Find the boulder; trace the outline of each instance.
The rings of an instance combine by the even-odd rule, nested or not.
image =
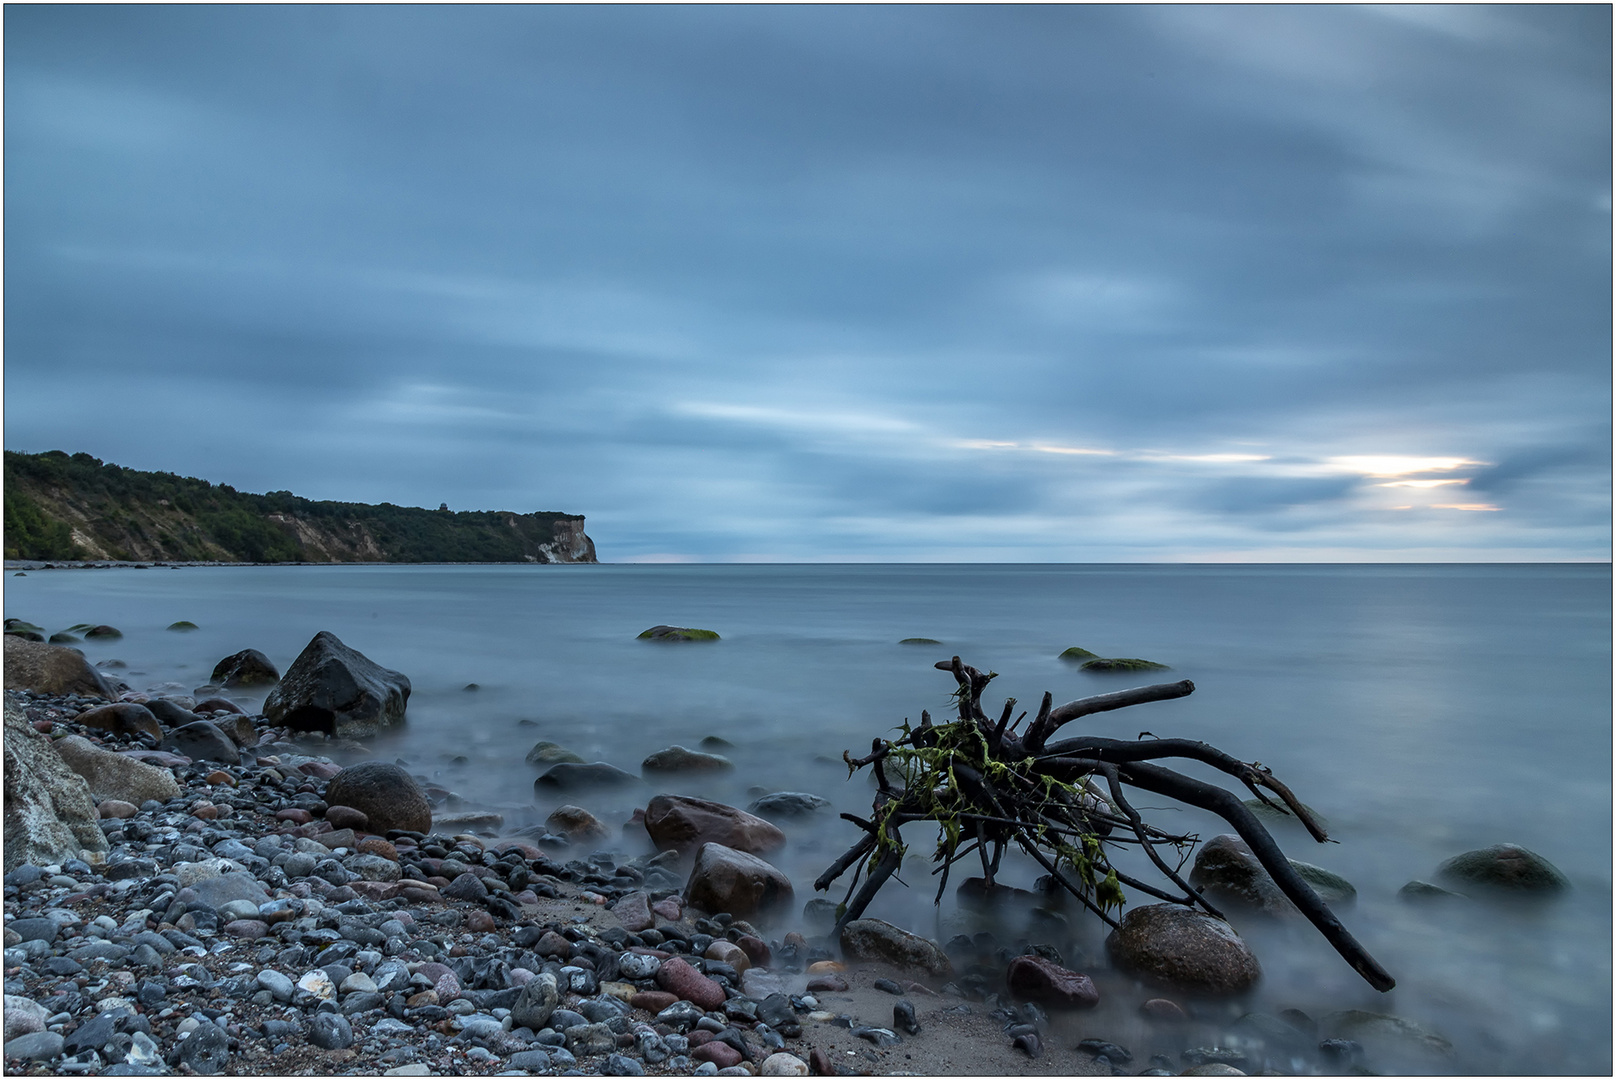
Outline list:
[[[111,700],[115,695],[110,686],[78,650],[63,646],[29,641],[15,634],[7,633],[4,637],[4,685],[6,689],[25,689],[48,694],[74,694]]]
[[[372,760],[341,769],[327,784],[324,800],[330,805],[340,805],[354,808],[367,816],[370,830],[381,834],[393,829],[409,830],[425,833],[432,831],[432,808],[420,784],[400,766]]]
[[[1551,862],[1524,847],[1507,843],[1463,853],[1447,860],[1438,867],[1435,875],[1439,884],[1459,892],[1504,895],[1553,895],[1570,890],[1570,882]]]
[[[556,808],[546,819],[545,828],[553,833],[564,836],[575,843],[587,846],[597,846],[609,843],[612,839],[611,830],[586,810],[576,805],[567,804]]]
[[[238,713],[215,718],[211,722],[227,735],[239,748],[250,748],[258,745],[259,739],[257,731],[250,718]]]
[[[1012,959],[1006,973],[1007,986],[1012,994],[1021,999],[1034,1001],[1055,1008],[1069,1009],[1092,1008],[1099,1003],[1099,994],[1091,978],[1084,974],[1067,969],[1042,956],[1022,955]]]
[[[272,685],[280,680],[279,672],[263,653],[254,649],[246,649],[222,659],[213,670],[210,683],[230,689]]]
[[[638,635],[639,640],[670,642],[713,641],[720,640],[719,634],[710,630],[659,625],[650,628]]]
[[[733,771],[735,765],[728,759],[719,755],[694,751],[675,745],[645,757],[641,765],[642,773],[658,774],[717,773]]]
[[[713,914],[728,913],[739,918],[763,915],[792,906],[794,895],[790,880],[775,867],[754,855],[709,841],[699,848],[684,893],[687,902]]]
[[[850,961],[886,963],[907,971],[945,979],[953,974],[952,962],[936,942],[909,932],[882,920],[866,918],[850,921],[840,929],[839,941],[844,957]]]
[[[123,636],[122,632],[116,628],[102,623],[84,630],[84,638],[92,640],[120,640]]]
[[[96,864],[104,861],[109,845],[99,825],[99,815],[85,780],[69,768],[48,738],[33,729],[22,710],[8,698],[4,707],[4,870],[8,872],[25,862],[40,866],[81,858]]]
[[[325,630],[316,634],[265,700],[263,713],[273,724],[349,738],[368,736],[403,720],[411,687],[407,676],[381,667]]]
[[[1095,659],[1101,659],[1098,655],[1086,649],[1074,646],[1066,649],[1060,653],[1058,658],[1064,660],[1072,662],[1080,662]]]
[[[800,818],[812,816],[819,810],[830,805],[830,801],[814,794],[800,792],[776,792],[758,798],[747,808],[749,812],[771,819],[786,818]]]
[[[1299,916],[1299,912],[1266,871],[1245,842],[1234,834],[1222,834],[1206,842],[1197,854],[1189,879],[1190,884],[1200,889],[1213,905],[1221,908],[1279,916]],[[1356,889],[1346,879],[1323,868],[1289,859],[1291,865],[1326,903],[1334,907],[1348,906],[1356,901]]]
[[[682,855],[710,842],[755,855],[764,855],[783,847],[786,841],[784,833],[770,822],[730,806],[712,801],[676,795],[658,795],[650,800],[645,811],[645,827],[658,850],[678,850]]]
[[[552,766],[548,771],[534,781],[536,791],[557,790],[567,791],[594,788],[624,787],[640,783],[639,778],[606,762],[581,763],[577,762],[562,762]]]
[[[81,713],[75,718],[76,722],[85,726],[121,735],[144,733],[159,741],[164,737],[163,729],[151,711],[141,704],[132,702],[118,702],[93,708]]]
[[[1174,904],[1155,904],[1128,909],[1118,928],[1106,938],[1106,948],[1114,964],[1123,970],[1154,983],[1213,996],[1233,996],[1246,990],[1259,979],[1262,971],[1254,954],[1228,923],[1201,912]]]
[[[158,749],[165,752],[184,755],[194,760],[209,760],[236,764],[240,762],[240,750],[235,741],[215,724],[209,721],[197,720],[169,732],[159,745]]]
[[[183,789],[169,769],[142,762],[130,755],[117,753],[96,745],[79,736],[68,736],[55,743],[55,748],[65,764],[86,783],[92,796],[100,800],[118,800],[138,806],[148,800],[166,801],[183,795]]]
[[[167,698],[155,697],[146,701],[145,706],[164,727],[171,728],[180,727],[202,720],[201,716],[180,704]]]
[[[561,763],[584,763],[584,758],[550,741],[538,741],[528,752],[525,759],[528,764],[541,767],[546,767]]]

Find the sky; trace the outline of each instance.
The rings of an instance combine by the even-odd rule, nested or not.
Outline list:
[[[5,6],[4,447],[89,453],[117,464],[318,499],[584,514],[603,561],[1149,562],[1609,560],[1611,551],[1611,8],[1607,6]]]

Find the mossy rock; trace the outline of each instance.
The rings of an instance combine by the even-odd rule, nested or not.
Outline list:
[[[98,625],[85,630],[84,637],[88,640],[117,640],[123,637],[121,631],[109,625]]]
[[[1104,673],[1122,673],[1163,670],[1171,670],[1167,665],[1136,658],[1097,658],[1083,662],[1081,670]]]
[[[531,748],[526,755],[525,759],[528,764],[546,768],[559,763],[584,763],[586,759],[552,741],[540,741]]]
[[[67,628],[67,632],[82,634],[94,628],[95,624],[79,623]]]
[[[64,644],[68,645],[80,643],[82,639],[73,634],[65,632],[58,632],[50,635],[49,639],[49,643],[56,644]]]
[[[1519,845],[1502,844],[1467,852],[1447,860],[1436,869],[1436,880],[1443,886],[1463,892],[1528,895],[1554,895],[1568,891],[1572,887],[1565,875],[1547,859]]]
[[[196,624],[187,620],[179,620],[169,625],[166,629],[170,631],[183,632],[193,631],[200,628]]]
[[[1357,891],[1350,881],[1340,875],[1321,867],[1294,859],[1287,859],[1291,866],[1314,890],[1325,902],[1333,907],[1349,906],[1355,903],[1357,896]]]
[[[688,642],[693,641],[720,641],[720,635],[711,630],[660,625],[651,628],[638,635],[639,640]]]
[[[913,637],[902,639],[898,643],[901,645],[941,645],[942,641],[926,637]]]
[[[1059,659],[1076,662],[1092,659],[1100,659],[1097,654],[1083,648],[1074,646],[1066,649],[1059,655]]]
[[[46,636],[43,628],[21,619],[15,618],[6,618],[4,622],[4,632],[30,641],[45,642]]]

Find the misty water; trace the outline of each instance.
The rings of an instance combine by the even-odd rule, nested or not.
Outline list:
[[[1207,740],[1243,760],[1260,760],[1327,819],[1335,844],[1316,845],[1297,828],[1275,832],[1289,854],[1344,874],[1359,890],[1343,921],[1399,982],[1389,995],[1372,990],[1308,927],[1234,919],[1265,967],[1257,990],[1208,1017],[1297,1007],[1316,1017],[1345,1008],[1397,1014],[1450,1039],[1453,1058],[1394,1062],[1401,1070],[1466,1073],[1608,1073],[1611,1068],[1611,581],[1609,565],[1387,566],[721,566],[269,567],[36,571],[6,578],[5,612],[56,630],[80,622],[115,624],[126,637],[82,646],[92,660],[122,659],[129,684],[204,683],[216,660],[245,647],[263,650],[283,672],[316,631],[327,630],[413,682],[406,727],[371,741],[370,750],[505,816],[507,831],[540,822],[559,801],[579,802],[615,826],[660,789],[745,805],[763,790],[806,790],[835,804],[811,823],[783,823],[791,842],[774,860],[793,877],[801,905],[816,874],[857,837],[834,811],[868,814],[872,788],[865,772],[850,781],[840,756],[925,710],[948,716],[952,679],[931,665],[954,654],[1001,675],[985,697],[993,712],[1006,695],[1033,707],[1045,689],[1059,702],[1150,681],[1193,679],[1193,696],[1089,717],[1067,729],[1132,739],[1142,732]],[[733,743],[734,774],[617,793],[536,800],[526,751],[541,739],[637,773],[645,755],[675,743],[694,748],[708,735]],[[1543,905],[1408,904],[1396,892],[1452,855],[1501,842],[1520,843],[1553,861],[1575,885],[1569,896]],[[1176,1053],[1173,1033],[1144,1028],[1134,1011],[1151,992],[1104,968],[1103,925],[1074,909],[1060,948],[1071,963],[1094,972],[1106,1002],[1081,1022],[1085,1032]],[[928,830],[909,826],[910,862],[868,912],[942,939],[982,924],[948,897],[934,909]],[[1073,644],[1105,656],[1140,657],[1172,665],[1159,679],[1083,673],[1056,655]],[[1210,817],[1141,797],[1155,823],[1211,836],[1229,830]],[[718,630],[721,643],[658,646],[635,637],[662,623]],[[1029,888],[1040,869],[1007,858],[1005,881]],[[1025,928],[1013,911],[995,928],[1007,945]],[[163,629],[181,618],[201,626],[187,635]],[[942,646],[899,646],[916,635],[939,639]]]

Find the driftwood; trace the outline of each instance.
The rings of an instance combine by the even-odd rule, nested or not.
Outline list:
[[[1318,843],[1330,840],[1323,827],[1282,782],[1260,763],[1245,763],[1202,741],[1156,738],[1146,731],[1135,741],[1088,737],[1049,741],[1065,725],[1083,716],[1143,703],[1187,697],[1195,688],[1189,680],[1130,689],[1055,705],[1047,692],[1032,723],[1018,735],[1025,711],[1011,721],[1016,699],[1008,699],[996,720],[982,711],[981,694],[997,673],[983,673],[954,658],[934,665],[954,675],[959,718],[936,725],[925,711],[917,728],[904,723],[899,739],[873,739],[870,754],[856,759],[843,752],[850,771],[870,766],[878,786],[871,820],[844,813],[864,834],[815,881],[816,890],[825,890],[851,868],[855,871],[838,914],[837,930],[860,915],[903,861],[902,826],[921,821],[936,822],[941,833],[934,859],[940,903],[953,865],[975,853],[990,888],[1006,851],[1014,844],[1044,867],[1053,881],[1114,928],[1111,910],[1123,906],[1123,886],[1156,899],[1223,915],[1180,875],[1196,837],[1171,834],[1146,823],[1128,799],[1128,787],[1167,797],[1214,813],[1232,826],[1290,901],[1369,984],[1384,992],[1396,985],[1390,975],[1369,955],[1293,867],[1263,825],[1232,792],[1153,763],[1158,759],[1179,758],[1201,762],[1236,778],[1263,803],[1295,816]],[[1134,878],[1111,865],[1109,848],[1139,846],[1170,888]]]

